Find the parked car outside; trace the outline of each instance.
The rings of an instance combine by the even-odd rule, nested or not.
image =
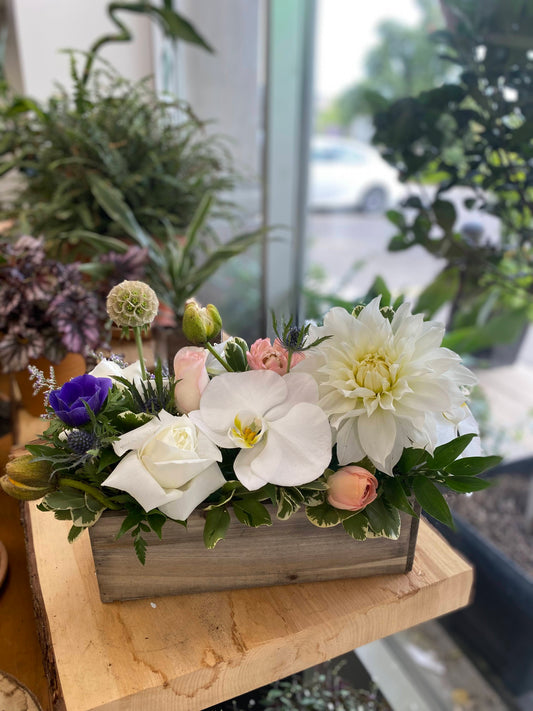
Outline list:
[[[398,203],[406,193],[405,187],[399,182],[396,171],[384,161],[374,147],[356,140],[337,137],[315,136],[311,144],[309,198],[309,208],[313,210],[344,209],[355,209],[371,213],[379,213]]]

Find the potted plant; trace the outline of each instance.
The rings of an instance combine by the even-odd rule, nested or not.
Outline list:
[[[149,80],[129,82],[102,61],[95,62],[102,47],[109,42],[129,39],[128,31],[115,15],[120,9],[146,13],[158,21],[169,36],[190,41],[210,51],[209,46],[188,23],[165,3],[162,9],[147,3],[110,3],[109,12],[121,31],[97,40],[82,63],[71,53],[72,85],[68,91],[62,87],[44,104],[5,92],[0,118],[3,140],[0,150],[0,175],[18,172],[22,186],[0,210],[0,219],[11,220],[10,236],[23,233],[42,234],[48,254],[65,262],[80,258],[93,264],[84,268],[96,280],[103,278],[110,265],[102,265],[102,256],[112,251],[124,253],[133,246],[145,251],[147,279],[171,309],[171,320],[179,323],[186,299],[226,260],[239,254],[260,237],[262,232],[238,236],[221,244],[211,222],[235,217],[227,196],[237,180],[229,151],[222,139],[207,132],[205,126],[185,103],[156,93]]]
[[[387,215],[398,231],[389,244],[391,252],[419,246],[446,262],[440,274],[422,293],[415,308],[431,317],[446,304],[449,308],[448,329],[454,332],[450,345],[460,352],[487,355],[487,348],[518,341],[533,313],[531,303],[533,291],[532,264],[533,226],[529,163],[533,155],[533,136],[531,116],[533,76],[527,36],[532,24],[523,0],[508,8],[501,3],[486,3],[482,8],[466,0],[443,0],[449,29],[435,33],[434,39],[458,74],[457,80],[391,103],[375,115],[375,141],[385,158],[398,169],[402,181],[418,181],[423,188],[405,202],[406,211],[390,211]],[[484,214],[497,217],[501,234],[498,240],[487,234],[479,220]],[[455,204],[458,193],[467,212],[461,219]]]
[[[247,711],[258,709],[266,711],[330,711],[391,711],[391,707],[380,691],[366,675],[356,668],[346,672],[342,669],[346,664],[354,666],[352,656],[346,655],[339,659],[324,663],[300,674],[277,681],[234,699],[226,701],[206,711]],[[353,682],[365,684],[364,688],[355,687]],[[351,679],[351,676],[364,677]]]
[[[464,389],[474,378],[454,354],[440,346],[444,329],[411,314],[409,305],[380,309],[380,297],[352,310],[330,309],[319,328],[273,325],[279,336],[273,344],[266,337],[249,345],[236,337],[214,347],[209,340],[223,327],[216,308],[188,304],[184,327],[192,346],[180,349],[174,361],[174,372],[165,380],[159,367],[150,378],[144,365],[140,332],[157,314],[157,297],[147,284],[124,281],[108,294],[107,313],[121,328],[134,330],[140,361],[123,370],[116,362],[102,361],[93,371],[49,392],[49,426],[40,444],[27,445],[30,454],[11,461],[1,482],[6,492],[21,499],[44,499],[38,508],[70,523],[69,541],[89,529],[103,601],[157,595],[356,576],[379,572],[404,572],[412,566],[419,505],[447,524],[452,522],[449,510],[437,484],[462,493],[487,486],[477,475],[500,458],[476,456],[475,425],[464,402]],[[153,575],[173,558],[178,575]],[[243,545],[251,565],[243,570],[233,564],[243,556]],[[191,565],[202,574],[187,576],[183,566]],[[125,532],[131,535],[133,546],[120,539]],[[224,538],[220,555],[210,551]],[[244,533],[238,522],[252,530]]]
[[[101,342],[102,325],[96,296],[85,287],[82,273],[77,264],[65,265],[46,256],[43,241],[24,235],[13,243],[3,242],[0,257],[0,361],[2,372],[14,374],[23,395],[25,407],[33,414],[40,414],[43,410],[42,403],[32,397],[32,389],[27,372],[28,365],[34,365],[42,370],[48,370],[48,364],[55,364],[57,382],[63,382],[85,371],[84,353],[97,347]]]

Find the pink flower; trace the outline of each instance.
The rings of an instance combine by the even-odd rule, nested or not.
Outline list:
[[[178,381],[175,387],[175,401],[178,408],[182,413],[188,414],[190,411],[198,409],[201,395],[208,383],[209,379],[205,365],[208,354],[207,349],[191,346],[180,348],[174,359],[174,370],[175,376]]]
[[[352,465],[348,465],[340,469],[328,478],[328,501],[333,507],[345,510],[354,511],[359,511],[376,499],[378,483],[377,479],[367,470],[361,467]]]
[[[277,337],[272,345],[269,338],[257,339],[252,345],[247,355],[248,364],[252,370],[271,370],[281,375],[287,374],[288,358],[288,352],[283,346]],[[302,361],[305,357],[303,353],[294,352],[291,361],[291,367]]]

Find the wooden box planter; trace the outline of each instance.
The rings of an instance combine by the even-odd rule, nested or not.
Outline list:
[[[203,541],[204,519],[201,512],[195,512],[189,517],[187,529],[178,524],[166,523],[161,541],[155,534],[144,534],[148,544],[145,566],[141,565],[135,555],[131,537],[127,534],[116,540],[123,515],[107,511],[89,531],[102,602],[157,596],[205,592],[350,578],[389,573],[403,573],[412,569],[419,520],[403,513],[399,539],[375,538],[360,542],[351,538],[341,526],[325,529],[316,528],[306,519],[305,511],[301,510],[284,522],[272,516],[272,527],[248,528],[236,521],[232,522],[225,539],[212,550],[205,549]]]

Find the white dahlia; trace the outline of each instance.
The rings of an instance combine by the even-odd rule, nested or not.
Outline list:
[[[306,359],[295,368],[313,374],[319,386],[319,403],[328,416],[336,435],[338,461],[341,465],[358,462],[367,456],[379,470],[390,474],[406,447],[424,448],[430,452],[441,442],[442,432],[448,432],[450,440],[459,431],[450,432],[448,424],[457,425],[470,414],[465,404],[465,386],[476,384],[475,376],[461,364],[458,354],[440,346],[444,333],[443,325],[433,322],[424,322],[421,314],[413,315],[408,304],[402,304],[390,322],[380,311],[380,298],[376,298],[355,317],[341,308],[333,308],[325,315],[323,327],[316,327],[310,335],[314,338],[329,336],[325,341],[308,351]]]

